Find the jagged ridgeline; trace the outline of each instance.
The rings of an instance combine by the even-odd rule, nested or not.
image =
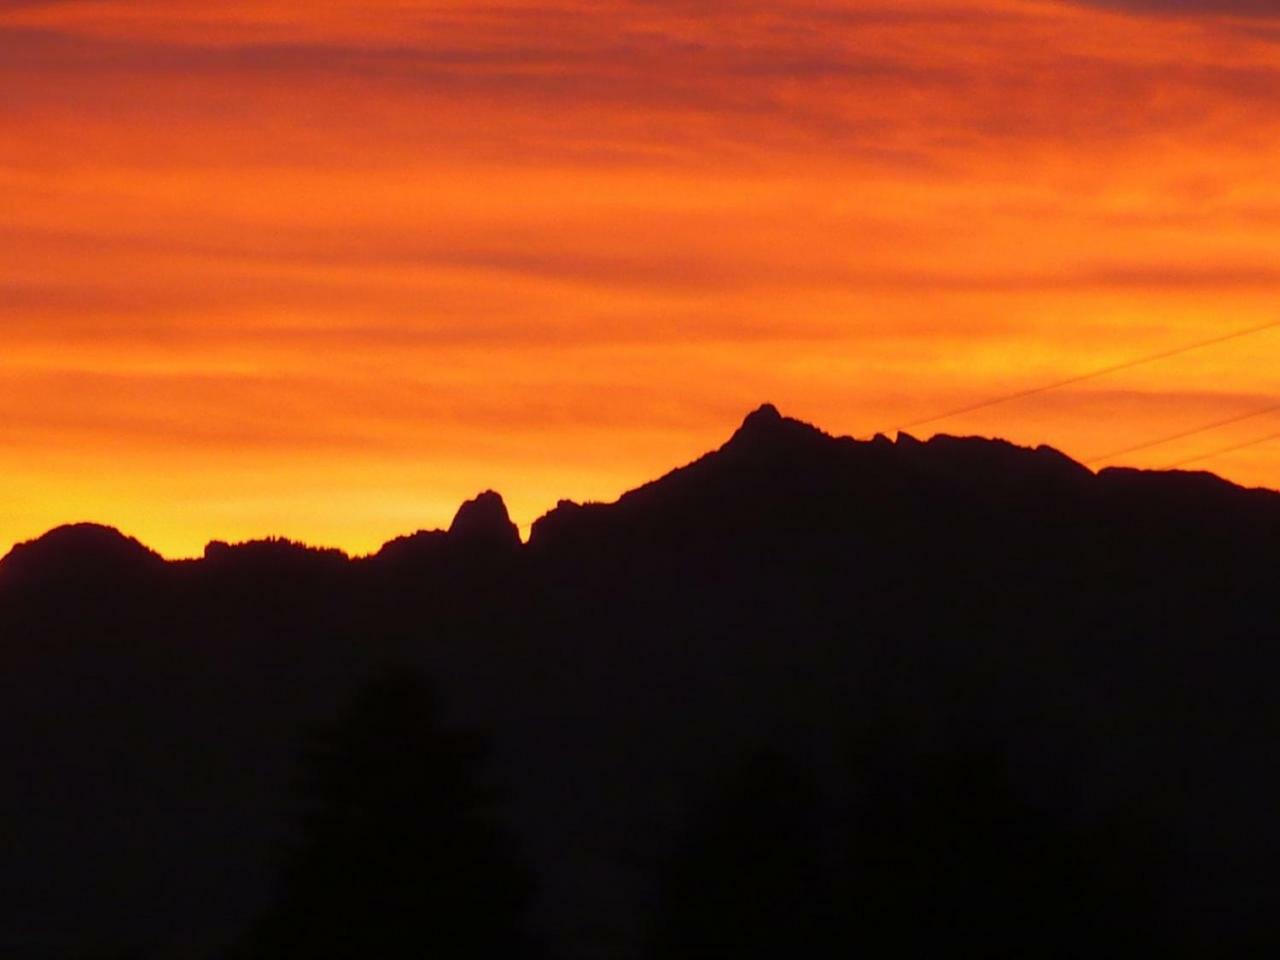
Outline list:
[[[509,951],[577,958],[867,955],[920,956],[1250,955],[1278,944],[1280,831],[1277,783],[1280,494],[1242,489],[1205,473],[1088,470],[1055,451],[969,437],[839,439],[763,406],[719,449],[608,504],[560,503],[522,544],[499,495],[488,491],[463,506],[449,530],[411,534],[362,559],[279,540],[209,546],[201,560],[170,562],[113,529],[73,525],[16,548],[0,564],[1,749],[0,954],[7,958],[250,956],[267,934],[316,956],[483,955],[501,930]],[[465,898],[445,882],[440,863],[465,874]],[[323,912],[309,939],[287,924]],[[379,707],[377,689],[399,690],[396,709]],[[404,951],[371,938],[391,929]],[[486,927],[471,939],[460,916]]]

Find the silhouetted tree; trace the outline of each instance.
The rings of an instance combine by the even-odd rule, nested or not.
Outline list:
[[[663,875],[652,947],[655,958],[819,957],[832,945],[832,890],[820,833],[823,817],[815,784],[805,767],[776,754],[760,754],[746,761],[728,777],[701,810],[696,811]]]
[[[327,958],[524,957],[532,953],[523,918],[531,893],[531,877],[494,809],[499,795],[480,777],[485,745],[474,733],[442,726],[433,694],[421,677],[406,669],[386,670],[362,689],[330,728],[314,739],[305,772],[300,838],[286,862],[278,899],[251,936],[246,955],[256,958]]]
[[[1136,955],[1162,942],[1152,879],[1161,875],[1151,823],[1137,817],[1111,816],[1097,823],[1075,822],[1029,798],[1015,780],[1009,753],[982,739],[923,742],[888,726],[860,740],[855,765],[857,784],[849,811],[850,848],[844,896],[850,921],[849,938],[876,956],[988,958]]]

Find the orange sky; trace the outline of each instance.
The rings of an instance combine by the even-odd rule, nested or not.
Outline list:
[[[502,491],[522,527],[562,497],[607,499],[721,442],[747,410],[766,399],[833,432],[867,435],[974,402],[1280,319],[1280,17],[1272,0],[743,0],[563,0],[559,2],[0,0],[0,550],[65,521],[113,523],[170,556],[198,554],[205,541],[279,534],[364,553],[395,534],[447,524],[459,501],[489,486]],[[1081,460],[1279,403],[1280,328],[920,428],[1052,443]],[[1121,458],[1152,467],[1280,431],[1279,411]],[[1280,486],[1280,440],[1197,463],[1248,484]]]

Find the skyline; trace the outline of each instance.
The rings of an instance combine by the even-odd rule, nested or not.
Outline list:
[[[0,266],[0,402],[0,553],[61,523],[88,520],[114,525],[170,557],[198,555],[205,542],[279,535],[362,554],[409,530],[446,526],[460,502],[489,487],[502,492],[521,530],[561,498],[607,500],[722,442],[746,411],[765,401],[833,433],[860,436],[1271,323],[1277,315],[1280,184],[1272,172],[1280,138],[1280,15],[1258,0],[1044,2],[992,0],[702,4],[674,1],[484,5],[124,2],[0,3],[0,179],[6,255]],[[1243,418],[1278,402],[1264,360],[1280,351],[1280,330],[1264,331],[908,431],[985,435],[1056,447],[1080,461],[1223,420],[1223,428],[1138,451],[1118,462],[1153,468],[1274,433],[1280,414]],[[1280,487],[1280,444],[1256,444],[1195,464],[1247,485]]]

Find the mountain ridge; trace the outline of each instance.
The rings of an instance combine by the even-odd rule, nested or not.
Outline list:
[[[446,530],[421,530],[393,538],[366,555],[353,554],[341,549],[268,536],[235,543],[211,540],[199,558],[165,560],[165,564],[196,564],[273,550],[276,554],[317,555],[354,562],[376,561],[435,541],[435,549],[446,549],[445,542],[471,538],[510,548],[529,547],[539,532],[560,526],[567,516],[581,516],[664,493],[670,485],[713,464],[728,463],[736,466],[778,463],[798,454],[843,447],[895,455],[905,461],[923,457],[931,468],[953,471],[967,467],[987,467],[983,479],[993,479],[992,466],[1018,467],[1055,464],[1062,472],[1131,484],[1151,481],[1165,490],[1198,490],[1213,496],[1259,495],[1280,497],[1280,491],[1238,485],[1208,471],[1152,470],[1121,466],[1106,467],[1096,472],[1049,445],[1025,447],[997,438],[939,433],[924,441],[902,431],[894,441],[881,433],[867,440],[829,434],[812,424],[782,414],[775,405],[766,402],[747,414],[731,436],[719,447],[607,501],[561,501],[532,522],[529,541],[521,541],[500,494],[490,489],[463,503]],[[103,557],[104,544],[112,541],[134,547],[133,560],[159,557],[159,553],[121,530],[104,524],[84,522],[61,525],[35,538],[16,544],[0,561],[0,583],[6,567],[26,562],[25,555],[39,555],[45,563],[60,553],[70,557]],[[117,562],[129,562],[128,551],[116,550],[112,555]]]
[[[538,924],[566,960],[646,960],[644,926],[662,886],[662,866],[717,778],[740,758],[771,751],[809,772],[827,810],[852,810],[851,758],[870,735],[894,767],[953,753],[935,775],[988,755],[1010,774],[993,799],[999,810],[1030,810],[1073,850],[1077,827],[1101,843],[1135,809],[1157,849],[1143,871],[1160,885],[1158,927],[1205,955],[1252,955],[1280,910],[1270,864],[1280,861],[1279,789],[1268,757],[1280,730],[1280,599],[1272,575],[1280,555],[1280,493],[1242,488],[1203,472],[1092,471],[1053,449],[978,438],[836,438],[762,405],[721,446],[608,503],[559,503],[520,544],[500,496],[487,490],[460,507],[451,529],[412,533],[363,558],[271,538],[235,545],[213,542],[200,560],[167,562],[135,540],[101,525],[59,528],[0,563],[0,663],[9,682],[0,704],[0,819],[13,827],[2,878],[32,892],[0,903],[0,956],[21,960],[86,956],[78,931],[105,945],[169,944],[156,958],[223,958],[183,944],[229,944],[271,897],[272,865],[289,840],[290,784],[310,730],[326,725],[361,681],[388,663],[412,665],[434,680],[448,718],[492,734],[492,770],[510,792],[510,816],[538,872]],[[816,816],[837,851],[847,823]],[[1105,955],[1108,950],[1063,948],[1061,956]]]

